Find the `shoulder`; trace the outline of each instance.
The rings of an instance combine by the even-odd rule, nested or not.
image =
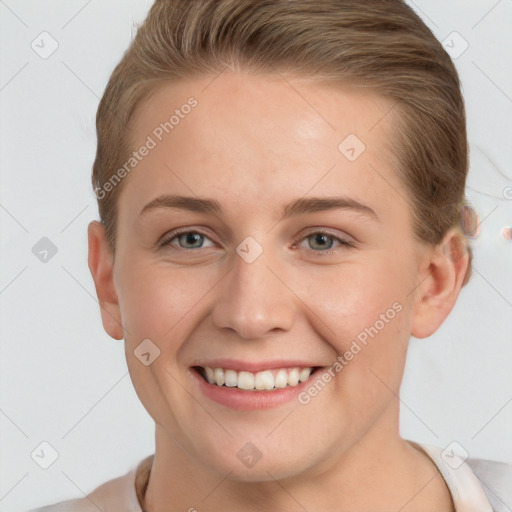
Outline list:
[[[495,512],[510,512],[512,505],[512,464],[493,460],[470,458],[454,453],[450,446],[444,449],[436,446],[408,441],[424,451],[437,466],[451,492],[457,511],[476,510]],[[481,508],[475,509],[472,505],[479,504]]]
[[[108,481],[104,483],[82,498],[68,500],[30,510],[29,512],[98,512],[99,509],[103,512],[142,512],[137,497],[135,485],[136,475],[138,470],[141,466],[145,466],[151,461],[153,456],[149,456],[142,461],[124,475]]]

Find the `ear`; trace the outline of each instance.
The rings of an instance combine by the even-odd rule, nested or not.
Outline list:
[[[121,316],[118,298],[114,283],[113,272],[114,256],[107,242],[104,225],[99,222],[93,220],[88,227],[88,265],[95,284],[96,292],[98,298],[103,326],[106,332],[113,338],[118,340],[123,339],[123,332]]]
[[[417,338],[425,338],[433,334],[440,326],[454,307],[461,289],[464,284],[469,263],[469,255],[465,241],[462,236],[456,229],[451,229],[440,244],[426,251],[419,268],[419,283],[417,289],[411,330],[411,334]]]

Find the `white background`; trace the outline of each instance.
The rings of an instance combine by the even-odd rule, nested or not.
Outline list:
[[[93,284],[87,265],[87,224],[97,218],[97,208],[89,178],[95,151],[95,110],[109,76],[130,41],[136,23],[141,22],[151,2],[147,0],[1,0],[0,5],[1,74],[0,79],[0,191],[1,255],[0,294],[1,316],[0,429],[1,433],[0,510],[14,512],[83,495],[104,481],[124,473],[154,449],[153,424],[135,395],[125,364],[123,342],[113,340],[103,331]],[[504,197],[503,190],[512,184],[512,151],[510,121],[512,114],[512,2],[508,0],[418,0],[409,2],[441,41],[453,41],[455,51],[462,48],[458,32],[470,47],[454,60],[461,76],[467,108],[471,161],[468,195],[482,221],[480,236],[474,242],[474,275],[447,321],[434,336],[425,340],[412,339],[402,392],[402,436],[443,447],[455,440],[472,456],[512,462],[512,242],[501,238],[501,228],[512,225],[512,200]],[[47,470],[37,466],[30,454],[45,440],[58,452],[58,459]],[[56,255],[43,264],[31,250],[42,237],[48,237],[58,249]],[[31,47],[32,41],[40,42],[44,30],[59,44],[57,50],[44,60]],[[48,51],[51,41],[43,43]]]

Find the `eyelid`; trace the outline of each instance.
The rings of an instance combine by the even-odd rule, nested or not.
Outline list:
[[[303,241],[313,234],[320,234],[328,236],[338,241],[341,247],[335,249],[321,250],[316,251],[311,249],[311,252],[320,254],[335,250],[351,247],[355,247],[356,243],[349,235],[350,241],[332,232],[328,229],[320,227],[313,227],[308,229],[306,233],[303,232],[292,239],[292,247],[295,247],[298,243]],[[183,234],[188,233],[196,233],[201,235],[215,243],[215,240],[204,230],[190,226],[185,226],[166,233],[158,240],[157,245],[159,247],[166,247],[171,246],[171,241]],[[199,249],[188,249],[179,247],[177,250],[188,251],[196,251]]]
[[[350,239],[346,239],[339,235],[330,231],[329,229],[320,227],[314,228],[309,228],[308,232],[302,233],[296,237],[292,240],[292,246],[295,247],[297,243],[302,241],[312,235],[316,234],[320,234],[329,236],[335,239],[344,247],[355,247],[356,242],[353,238],[348,235],[346,236]],[[312,251],[317,253],[326,252],[328,251]]]
[[[157,247],[164,247],[171,246],[171,242],[177,237],[182,234],[189,233],[196,233],[201,235],[209,239],[214,243],[216,243],[209,234],[205,231],[201,229],[189,226],[181,228],[177,228],[166,233],[159,239],[157,243]],[[186,251],[189,250],[195,251],[198,249],[186,249],[181,247],[176,249]]]

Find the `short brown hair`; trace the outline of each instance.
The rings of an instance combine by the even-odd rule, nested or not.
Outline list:
[[[390,143],[394,165],[409,194],[415,237],[428,244],[439,244],[450,227],[460,228],[459,215],[466,203],[465,184],[469,165],[464,101],[456,68],[442,45],[411,7],[401,0],[374,0],[368,3],[357,0],[157,0],[109,80],[97,112],[97,151],[92,174],[93,189],[102,191],[101,197],[97,194],[100,218],[105,227],[110,248],[115,252],[117,201],[122,183],[105,193],[105,185],[133,149],[130,145],[129,123],[136,108],[160,82],[217,74],[234,63],[250,71],[289,71],[297,75],[367,88],[379,95],[392,100],[397,134]],[[464,240],[470,263],[464,282],[468,281],[471,271],[472,250],[468,240]]]

